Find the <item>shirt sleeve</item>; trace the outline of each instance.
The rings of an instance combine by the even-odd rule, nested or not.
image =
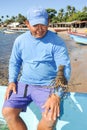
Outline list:
[[[12,51],[9,62],[9,83],[12,82],[17,82],[18,77],[20,70],[22,62],[21,56],[21,52],[20,48],[19,41],[16,39],[13,46]]]
[[[64,65],[64,76],[66,77],[67,81],[69,81],[71,74],[71,67],[70,60],[68,52],[68,50],[65,43],[60,37],[56,37],[55,42],[55,44],[53,48],[54,59],[56,66],[58,72],[58,68],[60,65]],[[62,87],[60,86],[59,86],[57,91],[55,91],[56,95],[58,95],[61,99],[63,97],[65,93]]]
[[[60,37],[56,37],[55,41],[56,39],[56,42],[53,48],[54,60],[54,61],[56,65],[57,70],[58,72],[58,68],[60,65],[64,65],[64,74],[67,80],[68,81],[69,81],[71,73],[71,67],[70,60],[68,52],[68,50],[65,43]]]

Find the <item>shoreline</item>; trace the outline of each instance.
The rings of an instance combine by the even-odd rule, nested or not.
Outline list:
[[[76,42],[72,40],[74,39],[71,39],[67,33],[68,32],[58,32],[59,36],[60,36],[64,39],[67,44],[68,47],[71,46],[73,47],[73,49],[70,53],[69,56],[70,54],[71,66],[71,77],[69,81],[69,91],[74,92],[80,92],[87,93],[87,45],[80,44],[78,43],[74,43]],[[77,31],[81,32],[84,32],[84,29],[80,29]]]
[[[56,33],[61,37],[63,38],[66,43],[66,45],[68,49],[70,57],[71,63],[71,77],[68,85],[69,87],[69,91],[72,92],[82,92],[86,93],[87,91],[87,83],[86,79],[87,75],[87,59],[86,61],[87,57],[87,46],[85,45],[78,44],[73,41],[73,39],[71,39],[67,33],[67,31],[64,31]],[[2,58],[0,64],[0,85],[5,86],[7,86],[8,82],[8,61],[6,64],[4,58]],[[86,30],[82,29],[77,30],[80,32],[84,32]]]

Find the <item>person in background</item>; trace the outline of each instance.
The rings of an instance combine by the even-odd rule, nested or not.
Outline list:
[[[36,7],[38,8],[32,8],[32,9],[28,11],[27,17],[27,21],[26,23],[29,30],[29,31],[26,32],[17,37],[14,43],[11,55],[9,62],[9,82],[5,95],[5,101],[3,105],[2,112],[3,115],[8,124],[9,130],[27,130],[27,127],[23,120],[22,120],[20,116],[20,112],[24,111],[25,112],[27,108],[27,107],[32,101],[39,107],[42,114],[42,117],[38,125],[37,130],[53,130],[54,127],[58,117],[59,117],[60,113],[60,102],[61,98],[64,92],[62,87],[66,86],[69,80],[71,71],[70,60],[66,46],[63,40],[55,33],[49,30],[48,29],[49,19],[47,11],[43,8]],[[59,71],[60,66],[64,66],[60,70],[61,74],[57,75],[58,69]],[[21,74],[19,78],[19,76],[20,72]],[[27,116],[30,118],[32,117]]]

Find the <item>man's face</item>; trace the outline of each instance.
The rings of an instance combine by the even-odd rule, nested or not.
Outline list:
[[[28,27],[32,35],[37,38],[42,38],[46,33],[48,29],[48,26],[40,24],[39,24],[32,26],[31,27],[30,23]]]

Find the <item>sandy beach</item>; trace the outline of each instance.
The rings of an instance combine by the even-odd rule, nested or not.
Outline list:
[[[69,87],[69,91],[76,92],[87,92],[87,78],[86,80],[87,76],[87,45],[83,45],[75,43],[73,40],[73,39],[70,38],[66,31],[61,31],[63,32],[58,32],[58,35],[62,37],[65,40],[67,47],[68,48],[71,62],[71,67],[72,71],[71,72],[71,77],[68,85]],[[7,87],[8,81],[8,62],[7,65],[3,59],[2,60],[1,62],[0,60],[0,85],[6,85]],[[76,31],[83,32],[84,32],[84,29],[79,29]],[[72,47],[72,51],[71,49]]]
[[[70,46],[73,46],[73,50],[68,54],[70,54],[71,66],[71,76],[68,86],[69,84],[69,91],[76,92],[85,92],[83,93],[87,92],[87,45],[85,45],[79,44],[74,42],[72,38],[71,40],[68,34],[67,36],[67,32],[59,32],[58,34],[67,42],[68,50]],[[78,32],[84,32],[84,29],[78,29]]]

